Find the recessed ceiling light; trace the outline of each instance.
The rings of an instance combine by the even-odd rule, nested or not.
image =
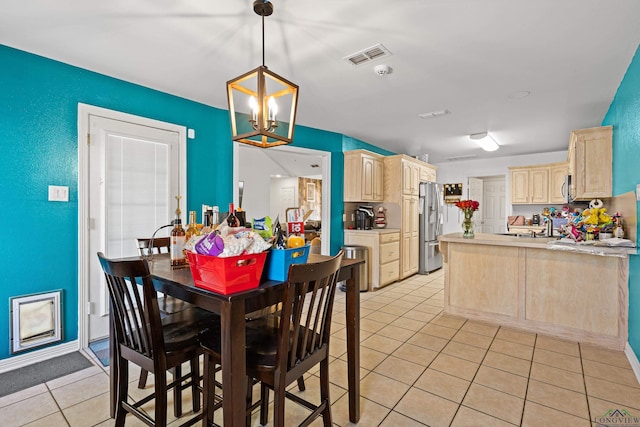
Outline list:
[[[519,99],[524,98],[530,95],[532,93],[529,91],[515,91],[517,92],[510,93],[508,96],[508,98],[513,99]]]
[[[435,118],[451,114],[451,111],[450,111],[446,109],[443,110],[426,113],[422,113],[418,115],[419,117],[424,119],[431,118]]]

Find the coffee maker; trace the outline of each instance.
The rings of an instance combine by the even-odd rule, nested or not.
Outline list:
[[[360,205],[355,211],[356,229],[361,230],[370,230],[373,228],[374,218],[374,211],[372,206],[368,205]]]

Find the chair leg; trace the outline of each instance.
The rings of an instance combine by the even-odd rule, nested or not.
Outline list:
[[[128,394],[128,363],[125,359],[119,358],[114,362],[118,365],[117,374],[117,403],[115,411],[116,412],[115,416],[116,420],[115,425],[117,427],[124,427],[127,413],[122,403],[126,401]]]
[[[320,362],[320,380],[321,404],[324,403],[325,405],[322,415],[324,427],[332,427],[332,421],[330,399],[329,390],[330,392],[329,371],[328,361],[329,360],[325,359]]]
[[[147,371],[144,369],[142,369],[140,373],[140,375],[138,384],[138,388],[140,389],[144,389],[146,386],[146,384],[148,376],[148,371]]]
[[[269,405],[269,388],[263,383],[261,383],[260,412],[260,424],[264,426],[268,423]]]
[[[297,382],[299,391],[305,391],[306,389],[306,388],[303,377],[302,376],[298,378]]]
[[[198,412],[201,408],[200,393],[199,388],[200,380],[199,357],[193,358],[190,363],[191,373],[191,379],[192,401],[193,405],[192,406],[193,412]]]
[[[179,381],[173,389],[174,401],[174,415],[177,419],[182,415],[182,393],[181,384]],[[173,380],[176,381],[182,376],[182,372],[181,365],[177,365],[172,371],[173,375]],[[164,377],[166,382],[166,375],[165,377]]]
[[[274,384],[274,427],[283,427],[285,419],[284,417],[285,401],[285,388],[277,378]]]
[[[166,426],[167,418],[167,385],[166,372],[156,373],[154,380],[155,384],[155,426]]]

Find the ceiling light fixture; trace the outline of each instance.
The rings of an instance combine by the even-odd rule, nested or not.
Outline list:
[[[273,5],[267,0],[255,0],[253,4],[254,12],[262,17],[262,66],[248,72],[227,82],[227,92],[232,134],[232,140],[263,148],[267,148],[292,143],[296,114],[298,94],[298,86],[269,70],[265,65],[265,44],[264,17],[273,14]],[[282,120],[278,121],[277,117],[287,117],[288,122]]]
[[[499,145],[488,132],[482,132],[484,133],[471,134],[469,137],[480,146],[483,150],[488,151],[494,151],[498,149]]]

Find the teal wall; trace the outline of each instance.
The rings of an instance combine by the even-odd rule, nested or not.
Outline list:
[[[640,184],[640,133],[640,47],[639,47],[619,87],[602,124],[613,126],[613,196],[636,190],[636,184]],[[631,255],[629,273],[629,343],[638,359],[640,359],[640,257]],[[636,223],[640,224],[637,216]]]
[[[79,102],[185,126],[195,130],[196,138],[187,142],[188,210],[198,210],[202,203],[226,206],[233,198],[233,147],[230,137],[227,111],[215,108],[0,45],[0,174],[0,198],[2,205],[0,220],[6,231],[0,249],[0,360],[9,357],[9,297],[62,289],[64,341],[77,340],[78,328],[78,255],[77,250],[78,180],[77,111]],[[342,246],[343,172],[343,135],[301,126],[296,128],[294,145],[332,152],[331,227],[330,247],[333,254]],[[69,185],[70,197],[69,203],[47,202],[48,185]],[[361,141],[353,140],[354,144],[376,149]]]

